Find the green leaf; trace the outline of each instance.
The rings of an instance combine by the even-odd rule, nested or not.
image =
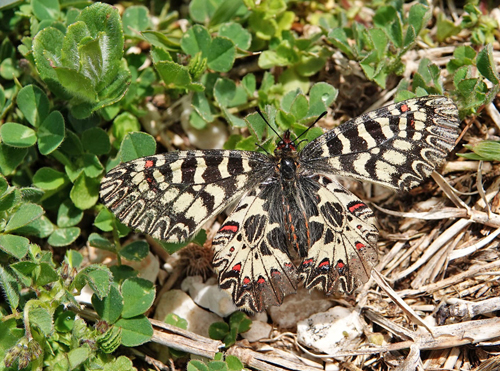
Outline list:
[[[2,175],[9,175],[21,164],[28,152],[27,148],[17,148],[11,147],[0,142],[0,171]]]
[[[244,366],[242,362],[235,356],[231,355],[227,355],[225,359],[226,362],[229,369],[229,370],[234,371],[238,371],[243,370]]]
[[[208,365],[210,371],[228,371],[228,368],[226,362],[222,361],[217,361],[213,360],[215,361],[210,361],[210,363]]]
[[[5,211],[12,208],[16,205],[20,203],[22,197],[19,190],[16,188],[11,188],[8,192],[4,193],[0,198],[0,211]]]
[[[42,262],[39,267],[40,269],[38,274],[36,278],[36,285],[41,287],[53,282],[59,280],[60,276],[52,266],[46,263]]]
[[[91,233],[88,238],[88,244],[91,246],[101,249],[109,251],[116,252],[115,246],[106,238],[96,233]]]
[[[219,78],[216,83],[214,87],[214,97],[217,102],[220,106],[229,107],[236,94],[236,85],[233,80],[227,79]]]
[[[17,309],[19,305],[20,299],[21,286],[16,278],[12,272],[12,270],[7,267],[4,268],[4,265],[0,265],[0,284],[2,288],[9,306],[13,309]],[[4,348],[9,343],[10,337],[11,333],[8,334],[4,332],[6,324],[9,320],[4,321],[0,321],[0,341]],[[0,248],[3,249],[2,245],[1,234],[0,237]],[[12,318],[11,320],[14,321],[14,327],[16,319]]]
[[[278,30],[278,25],[275,19],[270,18],[266,17],[266,13],[261,11],[253,11],[249,19],[249,24],[251,28],[255,33],[257,37],[263,40],[269,40],[275,35]]]
[[[204,89],[203,85],[195,83],[192,83],[192,79],[188,68],[171,61],[162,61],[155,64],[155,66],[160,76],[168,89],[172,89],[185,88],[196,91],[203,91]]]
[[[451,21],[447,19],[443,12],[439,12],[437,19],[437,27],[436,38],[438,42],[443,42],[449,37],[456,35],[460,32],[462,28],[456,25]]]
[[[32,305],[29,310],[28,315],[29,321],[31,326],[36,326],[41,332],[45,336],[51,335],[53,328],[52,316],[46,304],[40,302],[39,306]]]
[[[63,310],[64,307],[61,304],[56,310],[54,314],[54,324],[56,331],[63,333],[68,333],[72,331],[75,321],[76,313],[70,310]]]
[[[309,109],[309,103],[306,97],[302,94],[298,94],[292,103],[290,110],[290,111],[297,120],[299,120],[305,117]]]
[[[6,253],[18,259],[21,259],[25,257],[28,251],[30,242],[27,238],[19,236],[6,234],[0,234],[0,249]]]
[[[302,92],[307,93],[310,87],[309,79],[305,77],[298,75],[294,69],[290,68],[280,74],[279,81],[283,86],[284,91],[287,92],[292,91],[300,88]]]
[[[49,101],[45,93],[38,87],[34,85],[27,85],[20,90],[17,96],[17,103],[19,108],[29,123],[35,127],[38,127],[45,119],[49,113],[50,105]]]
[[[45,215],[22,227],[16,230],[16,234],[28,235],[40,238],[47,238],[53,232],[55,227]]]
[[[231,315],[229,324],[230,328],[232,328],[236,329],[238,333],[242,333],[247,331],[250,329],[252,322],[245,313],[241,312],[236,312]]]
[[[354,55],[350,45],[348,41],[347,36],[343,28],[336,28],[329,31],[328,36],[328,40],[337,48],[342,52],[350,59],[354,59]]]
[[[24,125],[12,122],[8,122],[3,124],[0,128],[0,134],[4,143],[9,146],[21,148],[25,148],[33,146],[36,142],[36,134],[34,130]]]
[[[110,271],[107,267],[99,265],[91,265],[82,269],[76,276],[73,282],[74,285],[77,290],[81,290],[87,283],[97,296],[102,299],[109,294],[111,284],[112,280],[112,275]]]
[[[124,12],[122,16],[123,28],[126,35],[137,37],[139,34],[133,31],[144,31],[150,26],[149,13],[148,9],[144,6],[136,6],[134,5],[127,8]]]
[[[209,335],[211,339],[218,340],[222,340],[226,337],[229,332],[229,328],[230,329],[228,324],[224,322],[215,322],[210,325],[209,330]]]
[[[253,135],[257,138],[258,142],[261,142],[263,138],[267,125],[260,115],[256,112],[250,114],[245,117],[245,120],[249,129],[251,130]]]
[[[124,305],[122,313],[122,318],[131,318],[144,313],[150,308],[153,303],[155,295],[155,291],[153,283],[144,279],[135,277],[137,278],[130,278],[124,281],[121,288],[122,296],[123,294]]]
[[[138,240],[128,244],[122,248],[118,253],[124,258],[131,261],[140,261],[144,259],[148,255],[149,251],[149,246],[147,242],[142,240]]]
[[[57,247],[67,246],[74,242],[78,238],[80,234],[80,228],[76,227],[68,227],[66,228],[61,228],[57,229],[52,233],[47,241],[49,245]]]
[[[477,67],[480,73],[490,81],[494,84],[498,84],[500,81],[496,68],[497,64],[494,59],[493,54],[493,49],[491,44],[489,44],[479,52],[477,56]]]
[[[207,365],[203,362],[198,360],[192,360],[188,363],[187,367],[187,371],[209,371],[209,369]]]
[[[115,141],[113,144],[116,149],[119,149],[120,145],[127,134],[131,132],[140,131],[141,126],[137,118],[133,115],[127,112],[123,112],[114,119],[111,132],[115,139]]]
[[[82,173],[76,179],[72,188],[70,192],[70,197],[76,207],[82,210],[88,209],[94,206],[98,199],[99,190],[100,184],[99,179],[86,177],[86,175]]]
[[[215,10],[209,22],[209,26],[214,26],[230,20],[234,18],[241,8],[246,12],[246,9],[243,4],[242,0],[233,0],[231,1],[225,1],[221,2],[219,6]]]
[[[195,129],[200,130],[205,129],[207,126],[207,122],[200,115],[196,110],[193,110],[190,114],[189,118],[189,122],[191,126]]]
[[[122,162],[126,162],[140,158],[146,156],[150,156],[155,154],[156,148],[156,142],[152,136],[145,133],[140,132],[136,133],[129,133],[125,138],[122,143],[120,150],[120,155]]]
[[[67,358],[69,363],[68,369],[70,370],[74,370],[88,360],[92,353],[88,345],[84,344],[83,346],[71,349],[67,354]]]
[[[144,31],[140,33],[152,46],[157,47],[152,50],[151,54],[153,58],[154,63],[158,62],[163,59],[159,59],[155,58],[159,55],[154,50],[160,48],[166,51],[180,52],[181,50],[180,44],[176,41],[159,32],[155,31]],[[163,55],[166,59],[171,61],[172,59],[168,53],[164,53]]]
[[[66,175],[52,168],[47,167],[43,167],[38,170],[33,177],[33,185],[41,189],[48,191],[58,190],[64,186],[69,183],[69,181]]]
[[[241,82],[243,87],[247,93],[248,97],[250,98],[254,97],[254,95],[256,88],[256,79],[254,74],[250,73],[246,75],[245,75],[242,80]]]
[[[221,25],[219,29],[219,36],[225,37],[233,41],[236,47],[243,50],[249,50],[251,43],[251,34],[238,23],[231,22],[227,23]]]
[[[230,39],[223,37],[215,37],[210,45],[207,55],[207,61],[208,67],[218,72],[228,72],[231,68],[234,62],[236,51],[234,43]]]
[[[415,31],[415,35],[419,35],[421,30],[425,27],[431,16],[430,8],[424,5],[417,3],[410,8],[408,16],[408,24],[412,26]]]
[[[124,346],[133,347],[140,345],[150,340],[153,334],[153,329],[148,319],[145,316],[141,315],[136,317],[130,318],[123,318],[116,322],[116,326],[120,326],[122,329],[122,343]]]
[[[207,98],[204,92],[198,92],[193,94],[192,103],[192,104],[194,108],[198,114],[203,120],[207,122],[211,122],[214,120],[214,116],[213,116],[211,111],[211,107]]]
[[[308,117],[314,116],[318,116],[321,114],[334,102],[338,95],[338,90],[331,85],[324,82],[320,82],[313,85],[309,93],[309,110],[307,114]]]
[[[95,219],[94,224],[95,226],[103,231],[107,232],[111,232],[113,230],[114,224],[116,219],[113,213],[111,213],[108,209],[102,208],[99,213]]]
[[[188,322],[184,319],[173,313],[168,313],[165,319],[164,320],[165,323],[182,329],[187,330]]]
[[[189,55],[194,56],[199,52],[201,52],[203,57],[208,57],[208,52],[211,46],[211,37],[207,29],[200,25],[195,25],[186,31],[183,35],[181,42],[181,46],[184,52]]]
[[[119,290],[114,286],[116,285],[111,285],[110,290],[108,295],[102,299],[99,299],[96,295],[92,295],[91,301],[94,308],[101,319],[111,324],[116,322],[120,316],[123,308],[124,302],[123,298]]]
[[[93,154],[85,154],[82,156],[83,164],[83,169],[85,173],[85,175],[89,177],[90,178],[95,178],[101,175],[104,169],[97,156]]]
[[[258,66],[262,69],[269,69],[275,66],[286,66],[290,65],[290,61],[286,58],[285,58],[280,55],[275,51],[271,50],[264,50],[260,55],[258,61]]]
[[[71,227],[77,224],[82,220],[83,216],[83,211],[75,207],[70,200],[65,200],[60,206],[58,210],[57,219],[57,224],[59,228]]]
[[[4,231],[7,233],[14,231],[17,229],[22,227],[39,218],[43,215],[44,211],[42,207],[38,205],[30,203],[26,203],[21,205],[11,217],[7,223]]]
[[[62,115],[59,111],[52,111],[49,115],[40,125],[37,133],[39,150],[42,155],[47,155],[51,153],[59,147],[63,141],[65,136],[65,124],[64,119]]]
[[[481,157],[481,160],[488,161],[500,161],[500,143],[493,141],[482,141],[473,146],[466,146],[466,148],[470,149],[477,155]]]
[[[60,16],[60,9],[58,0],[32,0],[31,5],[34,15],[40,20],[57,20]]]
[[[189,14],[193,20],[199,23],[207,23],[218,7],[223,1],[221,0],[192,0],[189,5]]]

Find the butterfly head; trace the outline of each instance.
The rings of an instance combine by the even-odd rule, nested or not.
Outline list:
[[[290,139],[290,132],[288,129],[284,134],[282,139],[279,141],[275,150],[275,155],[278,156],[282,155],[281,156],[289,154],[296,152],[296,147],[295,142]]]

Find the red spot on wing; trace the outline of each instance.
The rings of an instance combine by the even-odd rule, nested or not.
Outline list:
[[[259,284],[264,284],[266,282],[264,278],[261,276],[260,276],[257,282]]]
[[[146,168],[150,168],[154,166],[154,162],[151,160],[147,160],[145,164],[145,168],[148,169]]]
[[[363,207],[367,207],[366,206],[365,204],[360,202],[360,203],[355,204],[349,207],[349,211],[352,213],[356,211],[358,209]]]
[[[252,281],[247,277],[246,276],[243,280],[243,284],[246,285],[247,285]]]
[[[409,111],[409,108],[407,104],[402,104],[400,108],[401,112],[404,112],[402,113]]]
[[[226,225],[222,227],[221,227],[219,231],[220,232],[229,231],[235,233],[238,231],[238,226],[234,225]]]
[[[231,247],[230,250],[230,252],[234,252],[235,248],[233,247]]]
[[[281,274],[282,273],[276,270],[274,270],[273,272],[272,270],[272,275],[275,276],[280,276]]]
[[[310,259],[304,260],[302,264],[303,266],[307,266],[313,263],[313,259],[311,257]]]
[[[320,263],[318,267],[320,268],[327,267],[331,264],[330,263],[328,260],[323,261],[322,263]]]
[[[145,179],[147,180],[146,181],[149,183],[153,183],[153,179],[149,177]]]
[[[345,267],[345,264],[341,261],[337,262],[337,266],[336,264],[337,269],[341,269]]]
[[[241,264],[240,263],[236,264],[235,266],[233,266],[232,270],[236,272],[239,272],[241,269]]]
[[[355,245],[357,250],[359,250],[359,251],[365,248],[365,245],[359,242],[358,241]]]
[[[413,127],[415,126],[415,121],[412,119],[410,122],[410,126]]]

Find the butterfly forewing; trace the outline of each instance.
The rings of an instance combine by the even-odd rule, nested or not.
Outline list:
[[[254,187],[268,177],[273,168],[268,156],[255,152],[213,150],[209,151],[197,151],[175,152],[142,158],[119,165],[110,171],[102,181],[100,195],[103,202],[124,224],[159,239],[171,242],[185,241],[194,235],[208,219],[217,214],[245,192]]]
[[[394,189],[407,190],[419,184],[426,178],[454,147],[458,134],[459,117],[457,107],[450,99],[440,96],[428,96],[409,100],[378,109],[355,118],[326,133],[310,143],[300,153],[300,161],[303,167],[313,172],[346,176],[381,184]]]

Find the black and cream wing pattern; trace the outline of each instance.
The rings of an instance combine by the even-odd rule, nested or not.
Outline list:
[[[345,176],[380,184],[396,190],[407,190],[421,183],[445,158],[453,148],[458,137],[459,120],[457,107],[450,99],[440,96],[427,96],[389,105],[352,119],[312,141],[298,152],[289,132],[285,132],[273,155],[246,151],[224,150],[184,151],[146,157],[121,164],[110,171],[102,181],[100,195],[103,202],[124,224],[162,240],[173,242],[187,241],[197,233],[206,222],[233,203],[239,201],[213,239],[214,258],[213,263],[221,288],[229,292],[237,306],[252,312],[262,311],[268,306],[281,304],[285,296],[295,293],[300,280],[308,289],[317,288],[327,293],[350,292],[368,280],[373,266],[377,261],[377,230],[374,216],[368,206],[344,187],[334,176]]]

